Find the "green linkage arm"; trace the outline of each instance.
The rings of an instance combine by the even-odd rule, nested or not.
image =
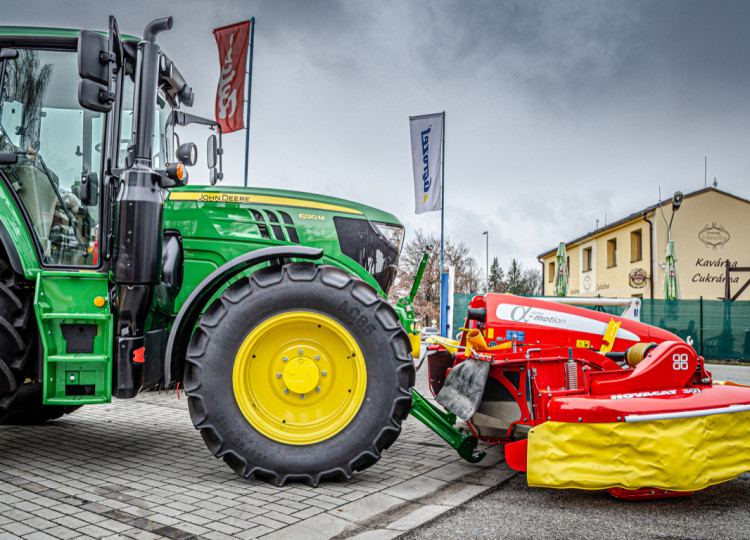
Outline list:
[[[409,303],[413,303],[414,299],[415,298],[425,270],[429,256],[429,252],[425,252],[418,267],[418,270],[415,276],[413,285],[408,298]]]
[[[414,326],[415,318],[414,320],[413,302],[416,295],[424,273],[429,256],[429,252],[425,252],[421,260],[417,272],[414,277],[414,282],[410,292],[409,296],[400,298],[394,308],[402,324],[409,334],[418,334],[418,332]]]
[[[486,455],[484,451],[474,453],[479,441],[471,434],[466,435],[454,427],[456,416],[451,413],[443,412],[412,388],[413,403],[410,413],[445,440],[450,446],[454,448],[463,459],[471,463],[476,463],[482,460]]]

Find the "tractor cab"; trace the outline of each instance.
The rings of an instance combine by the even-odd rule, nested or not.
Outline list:
[[[0,28],[0,168],[10,179],[25,221],[32,232],[33,242],[41,264],[52,267],[108,267],[112,257],[110,208],[99,203],[111,201],[116,190],[114,183],[118,172],[134,165],[137,139],[147,142],[151,150],[152,169],[160,173],[162,187],[186,184],[188,178],[184,166],[195,165],[197,150],[193,143],[180,144],[175,127],[192,123],[204,124],[220,133],[209,137],[207,154],[212,182],[222,177],[216,158],[221,152],[220,128],[216,122],[180,112],[180,106],[192,106],[192,91],[172,62],[162,53],[158,52],[157,71],[158,81],[151,111],[153,126],[147,136],[136,135],[136,70],[139,40],[131,37],[120,38],[116,22],[111,20],[109,38],[89,31],[54,30],[53,35],[29,28]],[[146,112],[140,109],[141,123]]]

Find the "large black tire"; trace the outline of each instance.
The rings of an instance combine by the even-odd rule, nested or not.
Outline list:
[[[30,367],[29,357],[35,340],[36,327],[32,304],[32,289],[12,270],[6,253],[0,247],[0,424],[8,414],[18,391],[22,386]]]
[[[43,390],[41,382],[29,382],[21,386],[18,390],[14,399],[2,424],[9,425],[36,425],[55,420],[80,408],[82,405],[44,405],[42,402],[42,396]]]
[[[255,477],[278,486],[292,480],[316,487],[322,479],[344,480],[377,462],[381,455],[398,437],[402,422],[409,413],[415,376],[408,337],[394,311],[371,286],[339,269],[307,263],[295,263],[266,268],[234,283],[206,310],[189,344],[184,380],[192,420],[211,452],[244,477]],[[264,407],[263,399],[295,399],[292,405],[314,416],[313,400],[337,400],[334,390],[328,395],[319,388],[335,381],[333,370],[346,369],[354,356],[336,355],[328,379],[323,369],[318,389],[309,391],[307,402],[303,402],[304,393],[279,393],[288,380],[275,370],[262,380],[253,378],[235,385],[233,374],[238,368],[234,365],[265,366],[271,360],[244,353],[247,341],[257,339],[262,346],[276,347],[277,339],[262,339],[262,328],[295,313],[327,321],[329,326],[340,328],[346,339],[353,338],[364,358],[360,366],[366,366],[366,388],[361,388],[361,405],[339,431],[310,442],[292,442],[262,433],[248,420],[239,403],[246,387],[254,397],[261,396],[257,407]],[[308,344],[315,341],[315,323],[305,335],[290,335],[286,347],[296,349],[298,343]],[[301,355],[293,361],[306,362],[313,371],[313,362]],[[323,363],[326,354],[322,353],[314,359]],[[321,350],[325,350],[326,340],[322,339]]]

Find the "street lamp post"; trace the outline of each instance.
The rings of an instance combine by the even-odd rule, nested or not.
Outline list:
[[[678,191],[673,195],[672,204],[672,212],[670,220],[668,224],[668,241],[671,241],[671,227],[675,212],[680,208],[683,198],[683,192]],[[666,218],[664,218],[664,219],[666,223]],[[662,213],[663,215],[663,208]]]
[[[665,262],[663,266],[665,271],[664,288],[664,298],[667,300],[675,300],[679,299],[679,282],[677,274],[674,243],[671,237],[671,228],[675,213],[680,207],[683,200],[683,194],[678,191],[673,195],[672,202],[672,213],[668,224],[664,215],[663,207],[660,204],[660,209],[665,222],[667,224],[668,240],[666,252]]]
[[[487,237],[486,238],[486,280],[485,293],[489,292],[489,267],[488,242],[489,236],[488,231],[484,231],[482,234]]]

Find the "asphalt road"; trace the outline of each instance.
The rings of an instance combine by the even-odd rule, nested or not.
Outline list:
[[[700,491],[689,497],[651,501],[631,502],[617,500],[604,491],[562,490],[528,487],[525,474],[518,474],[497,487],[401,537],[407,539],[453,539],[459,536],[472,539],[519,538],[555,538],[566,539],[583,538],[620,539],[624,538],[699,539],[750,538],[750,472],[738,478]],[[750,367],[711,364],[707,367],[715,379],[750,384]]]
[[[731,365],[721,364],[713,364],[707,363],[706,368],[715,380],[727,381],[727,380],[742,384],[750,385],[750,366]]]
[[[750,538],[750,474],[746,474],[734,480],[702,490],[689,497],[651,501],[631,502],[617,500],[604,491],[561,490],[527,487],[525,474],[519,474],[494,490],[474,499],[401,537],[405,539],[453,539],[459,536],[472,539],[519,538],[558,538],[563,539],[586,538],[609,539],[638,538],[720,539]]]

